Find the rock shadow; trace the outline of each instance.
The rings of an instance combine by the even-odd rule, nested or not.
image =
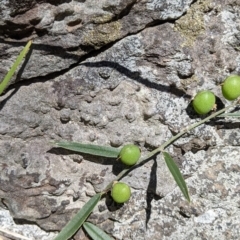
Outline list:
[[[154,82],[152,82],[148,79],[140,76],[140,72],[136,71],[132,71],[127,68],[116,62],[108,61],[100,61],[98,62],[84,62],[79,64],[79,65],[83,65],[89,67],[96,67],[94,68],[106,67],[111,68],[116,70],[127,77],[146,86],[146,87],[157,90],[163,92],[170,92],[175,95],[179,97],[191,98],[191,96],[187,94],[181,89],[177,88],[175,84],[170,84],[169,86]]]
[[[157,162],[156,157],[153,158],[154,162],[151,168],[150,175],[150,180],[147,189],[147,193],[146,200],[147,206],[145,212],[146,210],[146,214],[145,227],[147,228],[148,223],[150,219],[151,215],[152,205],[151,207],[152,200],[158,200],[162,198],[156,194],[157,184]]]

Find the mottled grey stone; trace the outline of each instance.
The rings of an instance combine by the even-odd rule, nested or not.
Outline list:
[[[84,2],[80,1],[62,1],[55,5],[53,1],[43,1],[40,5],[35,1],[14,1],[13,2],[5,1],[1,4],[0,10],[1,18],[0,27],[1,41],[4,43],[0,51],[2,56],[7,56],[1,59],[3,67],[0,73],[0,77],[2,78],[14,60],[20,49],[19,45],[22,47],[27,39],[33,39],[32,53],[21,76],[16,80],[29,79],[33,77],[45,76],[69,68],[72,64],[76,63],[84,56],[95,49],[101,48],[130,34],[135,33],[141,30],[146,26],[158,21],[169,20],[179,18],[187,9],[193,0],[183,1],[164,1],[159,5],[158,1],[139,1],[134,0],[110,1],[99,1],[95,2],[89,1]],[[10,40],[21,40],[17,44]]]
[[[0,62],[0,79],[3,77],[28,39],[33,39],[33,46],[22,67],[14,77],[12,86],[0,98],[0,207],[8,209],[16,223],[29,222],[40,227],[47,232],[60,230],[91,197],[105,188],[124,167],[119,161],[72,152],[54,147],[52,141],[65,140],[119,147],[127,143],[136,143],[144,156],[190,124],[200,120],[191,107],[191,99],[198,90],[209,89],[217,95],[218,109],[229,104],[221,95],[220,83],[230,74],[240,74],[239,41],[239,3],[233,0],[223,1],[166,1],[155,0],[143,1],[130,0],[124,1],[40,1],[3,0],[0,8]],[[132,187],[132,196],[129,202],[121,206],[114,203],[109,195],[102,199],[88,220],[118,239],[239,239],[239,147],[240,139],[238,118],[217,118],[198,127],[186,134],[167,149],[178,165],[188,185],[192,202],[186,202],[168,170],[161,155],[157,155],[148,162],[130,172],[122,181],[126,182]],[[79,231],[75,239],[87,239],[83,231]],[[0,225],[15,227],[0,217]]]

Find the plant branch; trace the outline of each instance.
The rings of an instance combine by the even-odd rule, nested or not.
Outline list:
[[[181,131],[176,135],[171,138],[159,147],[151,152],[149,153],[148,158],[153,156],[154,155],[159,152],[161,152],[168,146],[179,138],[186,133],[197,127],[206,122],[212,119],[221,114],[227,110],[231,108],[236,106],[238,103],[238,101],[237,101],[232,104],[214,113],[200,121],[193,124],[187,127]]]
[[[112,186],[113,182],[120,180],[121,178],[134,169],[140,166],[144,163],[150,160],[152,156],[153,156],[160,152],[163,152],[165,148],[175,141],[183,135],[202,124],[212,119],[226,111],[233,107],[235,107],[238,103],[239,105],[239,101],[240,100],[236,101],[230,105],[214,113],[200,121],[188,126],[188,127],[185,128],[176,135],[172,137],[167,141],[159,147],[152,151],[146,156],[140,159],[137,164],[127,169],[122,170],[112,182],[108,184],[102,192],[106,192],[110,190]]]

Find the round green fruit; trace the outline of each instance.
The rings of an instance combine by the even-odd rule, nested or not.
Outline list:
[[[111,191],[111,195],[114,201],[118,203],[124,203],[129,200],[131,195],[131,191],[130,187],[126,184],[121,182],[118,182],[114,184]]]
[[[224,97],[224,98],[231,101],[237,99],[240,95],[240,76],[236,75],[232,75],[228,77],[227,77],[224,82],[222,86],[222,93]]]
[[[197,93],[193,100],[193,107],[196,112],[201,115],[202,114],[206,114],[214,108],[215,103],[216,99],[214,94],[210,91],[209,90],[205,90]]]
[[[130,166],[136,164],[136,163],[139,159],[141,154],[140,150],[138,146],[131,144],[127,144],[129,145],[125,145],[121,150],[119,156],[122,162],[127,165]]]

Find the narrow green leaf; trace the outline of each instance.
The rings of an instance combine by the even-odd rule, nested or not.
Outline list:
[[[240,112],[235,112],[233,113],[224,113],[220,115],[216,116],[219,117],[240,117]]]
[[[92,197],[82,208],[67,224],[54,239],[55,240],[66,240],[68,239],[75,234],[77,230],[81,227],[84,222],[88,217],[98,202],[101,198],[101,193],[99,193]]]
[[[93,224],[89,222],[85,222],[83,225],[84,228],[90,237],[94,240],[113,240],[113,238],[112,238],[106,233],[102,230]]]
[[[3,80],[0,84],[0,95],[1,95],[7,86],[11,78],[19,65],[29,50],[30,47],[32,43],[31,39],[26,45],[22,51],[21,51],[16,60],[9,71],[8,72]]]
[[[163,152],[164,158],[167,165],[170,171],[176,182],[183,194],[186,199],[190,202],[190,197],[188,192],[188,188],[187,187],[184,179],[178,167],[172,158],[167,152]]]
[[[84,144],[76,142],[55,142],[55,144],[59,147],[70,150],[78,152],[85,153],[93,155],[106,157],[111,158],[117,158],[120,152],[120,149],[118,148],[109,147],[96,145],[90,144]]]

